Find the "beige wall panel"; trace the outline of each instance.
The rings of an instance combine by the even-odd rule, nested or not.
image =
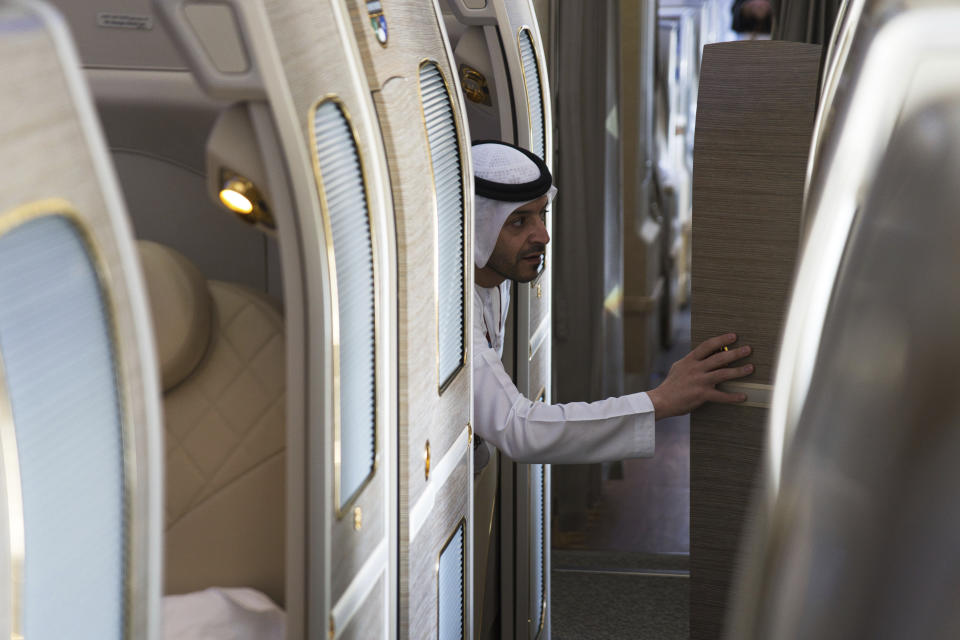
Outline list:
[[[337,635],[338,640],[369,640],[381,637],[380,631],[383,627],[386,613],[383,606],[385,586],[385,579],[382,575],[363,603],[356,612],[345,629]]]
[[[432,189],[424,128],[408,126],[410,122],[422,122],[417,79],[397,79],[390,81],[374,98],[384,131],[384,140],[390,163],[394,202],[397,213],[398,253],[398,290],[405,293],[399,297],[400,354],[400,419],[402,482],[408,482],[407,505],[414,505],[426,485],[422,456],[425,443],[429,440],[434,463],[440,460],[466,426],[469,419],[469,370],[463,367],[443,393],[439,394],[434,250],[436,229],[434,207],[430,204]],[[404,510],[403,485],[401,487],[401,514]]]
[[[693,194],[694,243],[692,337],[694,344],[719,333],[737,331],[740,344],[752,344],[756,373],[744,381],[770,385],[798,248],[804,176],[813,123],[820,47],[800,43],[747,41],[707,45],[704,50],[698,107]],[[735,558],[763,447],[767,409],[708,405],[691,415],[691,638],[707,640],[720,637]]]
[[[378,193],[376,186],[369,181],[371,169],[381,151],[379,137],[371,124],[352,116],[364,112],[363,104],[370,100],[352,72],[355,68],[343,47],[330,47],[330,41],[339,42],[352,34],[340,32],[336,18],[329,3],[304,0],[269,0],[265,3],[304,141],[309,145],[312,134],[311,110],[320,99],[334,95],[340,100],[353,125],[358,146],[368,179],[367,194],[375,243],[394,237],[391,222],[387,192]],[[390,381],[378,375],[378,410],[377,457],[380,462],[372,481],[361,491],[357,499],[337,521],[331,518],[333,533],[331,552],[331,603],[336,603],[355,574],[387,533],[384,515],[390,508],[384,503],[388,477],[382,472],[387,440],[395,428],[389,421],[390,409],[384,406],[386,398],[393,398],[393,392],[382,387]],[[387,271],[392,266],[383,258],[393,253],[379,246],[376,250],[378,287],[385,287]],[[353,513],[358,506],[361,510],[361,528],[356,530]],[[378,325],[378,341],[390,340],[383,334],[381,321]],[[381,306],[379,313],[386,315],[390,312]],[[333,505],[336,499],[331,495],[328,503]],[[315,155],[312,148],[307,150],[311,158]]]
[[[436,62],[452,86],[451,68],[446,51],[446,43],[441,33],[434,6],[433,0],[388,0],[383,3],[383,10],[388,24],[389,36],[386,46],[380,44],[370,24],[364,0],[343,0],[349,9],[361,53],[369,63],[365,65],[369,84],[373,90],[384,85],[390,79],[396,77],[418,79],[420,62],[426,58]]]
[[[473,480],[468,477],[470,448],[465,452],[447,483],[439,490],[436,503],[438,507],[429,523],[424,525],[414,542],[417,552],[410,557],[409,626],[409,638],[419,640],[428,640],[437,636],[436,626],[438,599],[437,569],[440,553],[464,517],[468,503],[469,483]],[[463,561],[468,562],[471,555],[467,546]],[[473,524],[467,518],[464,535]],[[464,567],[465,580],[468,568]]]
[[[73,95],[50,36],[33,18],[26,18],[17,30],[5,30],[0,41],[0,75],[4,81],[4,90],[0,94],[0,136],[6,157],[0,177],[0,220],[13,210],[51,197],[65,200],[78,217],[93,246],[101,268],[99,275],[108,294],[117,346],[116,361],[124,405],[125,427],[130,429],[127,455],[137,455],[131,487],[129,586],[133,593],[155,595],[147,586],[147,509],[148,473],[156,473],[147,457],[146,429],[159,433],[159,385],[152,353],[152,338],[145,334],[148,320],[146,301],[132,243],[132,237],[102,138],[98,134],[91,107],[85,131],[73,99],[83,97]],[[144,598],[131,598],[130,635],[145,637]],[[149,524],[158,531],[162,522]]]
[[[332,593],[335,599],[342,595],[354,577],[368,559],[370,553],[387,533],[385,529],[386,523],[382,516],[387,507],[384,503],[384,491],[364,490],[353,505],[349,507],[342,517],[333,524],[333,533],[331,565],[331,579]],[[344,549],[361,550],[364,553],[340,553]],[[355,526],[359,515],[360,527]]]

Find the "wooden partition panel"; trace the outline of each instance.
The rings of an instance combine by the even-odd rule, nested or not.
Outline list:
[[[797,253],[804,178],[814,116],[820,46],[785,42],[747,41],[708,45],[704,48],[694,158],[692,343],[733,330],[742,344],[750,344],[754,351],[748,361],[757,366],[754,375],[729,387],[749,393],[748,406],[707,405],[691,415],[691,560],[690,625],[692,639],[720,638],[743,525],[757,474],[766,428],[768,397]]]
[[[397,0],[380,5],[359,0],[345,0],[382,130],[393,197],[397,234],[398,373],[399,503],[399,638],[438,638],[440,600],[437,559],[452,533],[464,522],[463,607],[461,612],[464,637],[470,637],[472,579],[470,562],[472,542],[472,444],[469,328],[471,324],[472,279],[471,236],[473,191],[470,168],[469,141],[458,81],[436,3],[432,0]],[[453,247],[449,238],[441,242],[440,218],[456,215],[453,204],[459,204],[462,249],[463,341],[462,362],[450,373],[440,373],[441,293],[438,282],[447,274],[440,263]],[[436,143],[439,119],[448,124],[446,143]],[[459,171],[459,199],[441,200],[441,192],[452,196]],[[449,119],[437,117],[438,108],[449,100]],[[445,144],[457,146],[444,156]]]

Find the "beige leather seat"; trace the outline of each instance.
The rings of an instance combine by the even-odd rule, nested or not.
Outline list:
[[[164,391],[166,471],[165,524],[165,593],[191,592],[212,586],[257,588],[283,606],[285,518],[285,393],[284,324],[278,305],[259,293],[239,285],[207,280],[184,256],[163,245],[143,241],[138,243],[151,303]]]

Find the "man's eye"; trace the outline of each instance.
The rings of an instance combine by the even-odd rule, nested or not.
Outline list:
[[[520,228],[524,225],[524,219],[523,217],[519,217],[514,219],[511,223],[512,226]]]

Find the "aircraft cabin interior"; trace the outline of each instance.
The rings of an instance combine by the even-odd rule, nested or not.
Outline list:
[[[957,638],[959,409],[954,406],[960,306],[960,192],[960,4],[946,0],[232,0],[0,0],[0,513],[0,636],[18,640],[395,640],[697,639],[746,640]],[[491,196],[479,150],[487,144],[514,154],[552,180],[504,210],[548,202],[531,216],[538,240],[530,279],[497,270],[478,229]],[[608,398],[628,399],[650,442],[649,454],[556,453]],[[690,360],[733,363],[739,375],[707,371],[709,392],[677,415],[658,415],[653,390],[669,387]],[[506,427],[489,423],[492,378],[511,403]],[[532,451],[534,415],[558,415],[550,443]]]

